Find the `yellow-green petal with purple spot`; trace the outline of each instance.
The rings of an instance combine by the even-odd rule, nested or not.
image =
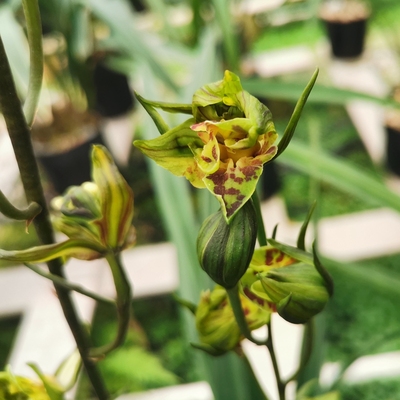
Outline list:
[[[92,150],[92,176],[99,189],[102,216],[102,220],[96,221],[102,226],[103,243],[109,247],[114,249],[118,249],[124,246],[127,234],[131,227],[132,223],[134,209],[133,206],[133,194],[132,190],[120,173],[107,149],[103,146],[95,145]]]

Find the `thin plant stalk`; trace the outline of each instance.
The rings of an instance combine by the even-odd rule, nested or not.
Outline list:
[[[118,327],[116,336],[112,343],[90,350],[90,356],[96,358],[103,358],[108,353],[123,344],[129,325],[131,310],[131,300],[132,298],[131,287],[121,262],[120,257],[121,256],[111,253],[105,257],[109,264],[112,273],[117,294],[116,304],[118,319]]]
[[[30,135],[30,130],[24,116],[20,101],[18,97],[3,43],[0,36],[0,108],[4,117],[19,168],[22,182],[28,203],[36,202],[42,209],[33,222],[39,238],[44,245],[54,243],[54,233],[52,228],[36,161],[33,151]],[[69,290],[55,284],[55,289],[65,316],[73,334],[86,371],[98,398],[102,400],[108,400],[109,396],[99,371],[93,360],[88,357],[90,345],[89,336],[79,320],[77,312],[71,298]],[[61,260],[57,259],[48,263],[48,267],[51,274],[64,278]]]
[[[281,377],[274,347],[273,343],[272,330],[271,321],[267,324],[268,330],[268,337],[265,344],[269,351],[274,371],[276,379],[279,396],[279,400],[284,400],[286,399],[285,392],[286,387],[286,383],[282,381]]]

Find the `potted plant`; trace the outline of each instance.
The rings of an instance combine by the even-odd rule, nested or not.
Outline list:
[[[322,5],[319,12],[319,17],[324,21],[331,45],[332,54],[338,58],[354,58],[360,56],[363,52],[367,21],[370,13],[369,9],[365,3],[359,0],[327,0]]]
[[[67,187],[90,180],[90,169],[89,152],[92,144],[104,144],[102,128],[103,122],[107,119],[118,118],[127,114],[133,108],[133,98],[127,77],[107,67],[106,61],[110,54],[104,51],[95,51],[95,36],[87,34],[86,40],[90,42],[82,53],[73,53],[73,41],[67,36],[69,32],[56,33],[48,23],[46,29],[47,33],[44,38],[45,81],[48,91],[47,110],[40,110],[35,124],[32,129],[32,136],[36,153],[54,188],[58,193],[62,193]]]

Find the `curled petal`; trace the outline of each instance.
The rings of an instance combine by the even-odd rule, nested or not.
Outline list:
[[[197,134],[190,127],[194,122],[193,118],[186,121],[186,122],[167,132],[163,135],[151,140],[137,140],[133,143],[139,150],[153,160],[158,164],[172,173],[177,176],[184,176],[191,182],[193,186],[200,188],[204,188],[204,184],[202,181],[204,174],[200,169],[193,155],[197,153],[197,149],[202,149],[204,144]]]
[[[133,216],[133,192],[118,170],[111,156],[104,146],[94,145],[92,152],[92,174],[94,182],[97,184],[99,191],[102,217],[99,223],[102,227],[103,243],[114,249],[123,248],[127,234],[131,228]]]

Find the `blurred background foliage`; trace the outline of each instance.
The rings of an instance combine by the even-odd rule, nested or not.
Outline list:
[[[248,2],[247,7],[265,5],[256,12],[245,12],[245,0],[41,0],[46,68],[39,118],[46,118],[55,99],[66,98],[79,109],[96,112],[95,70],[100,64],[127,77],[132,88],[148,98],[190,103],[193,91],[204,83],[219,79],[225,67],[239,73],[246,88],[266,102],[273,114],[279,133],[286,124],[295,102],[312,71],[264,79],[246,68],[249,61],[266,52],[304,46],[315,52],[327,42],[325,30],[318,16],[319,0],[292,0],[277,2],[277,7],[267,7],[269,1]],[[333,87],[325,68],[330,61],[322,58],[320,77],[300,122],[292,144],[277,166],[280,191],[292,220],[302,220],[315,196],[318,201],[318,219],[385,206],[400,211],[399,197],[384,185],[388,174],[384,164],[374,165],[344,107],[352,99],[366,99],[381,104],[393,104],[389,97],[380,98]],[[254,380],[240,360],[230,356],[216,360],[191,351],[187,343],[196,336],[191,316],[180,312],[169,296],[134,301],[135,319],[125,347],[112,355],[102,364],[110,389],[115,393],[142,390],[207,378],[210,382],[217,399],[242,400],[246,398],[257,400],[257,395],[248,390]],[[317,376],[324,361],[336,361],[345,366],[361,355],[400,349],[400,323],[397,309],[400,296],[399,253],[380,258],[361,261],[353,265],[329,264],[336,282],[336,293],[318,325],[324,343],[316,349],[318,361],[307,372],[309,378]],[[204,190],[195,194],[183,181],[170,176],[147,161],[132,147],[128,165],[121,169],[135,192],[135,225],[138,230],[138,244],[171,240],[177,245],[181,280],[180,295],[196,303],[200,292],[211,284],[198,268],[194,245],[199,225],[217,206]],[[388,86],[400,83],[400,35],[398,25],[400,6],[397,0],[369,0],[370,14],[366,42],[369,60],[382,48],[390,50],[397,61],[394,69],[380,69]],[[0,0],[0,28],[21,98],[26,95],[29,61],[21,7],[19,0]],[[400,399],[399,380],[383,380],[350,386],[338,382],[344,400],[361,399]],[[1,220],[0,245],[4,248],[28,247],[36,242],[34,234],[23,235],[23,225]],[[105,342],[114,324],[107,309],[99,308],[94,322],[93,341]],[[17,319],[1,320],[0,361],[3,365],[18,324]],[[158,134],[136,105],[130,114],[136,117],[135,137],[151,138]],[[218,383],[220,369],[240,377],[228,390]],[[306,155],[318,166],[318,174],[302,166]],[[321,150],[320,156],[312,152],[313,141],[317,140]],[[168,123],[177,124],[180,116],[172,116]],[[83,380],[80,397],[85,399],[85,384]]]

